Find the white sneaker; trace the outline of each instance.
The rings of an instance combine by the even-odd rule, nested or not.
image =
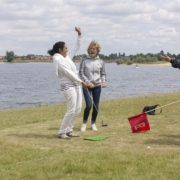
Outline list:
[[[81,128],[81,132],[85,132],[86,130],[86,124],[83,124]]]
[[[95,124],[92,124],[91,127],[93,131],[98,131],[98,130]]]

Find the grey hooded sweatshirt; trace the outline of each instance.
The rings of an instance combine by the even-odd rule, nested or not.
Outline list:
[[[80,66],[79,72],[79,76],[81,79],[83,81],[87,83],[87,82],[91,82],[92,83],[96,86],[100,86],[101,84],[106,82],[106,78],[105,65],[104,61],[99,58],[99,56],[98,56],[94,59],[92,59],[89,55],[87,58],[82,60]]]

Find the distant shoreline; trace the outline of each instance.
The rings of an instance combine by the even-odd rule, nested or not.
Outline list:
[[[27,62],[21,61],[23,62],[19,61],[17,62],[0,62],[0,64],[32,64],[45,63],[52,63],[52,61],[49,62],[48,60],[48,62],[44,61],[37,61],[39,62],[31,61]]]
[[[165,67],[163,66],[167,67],[165,66],[171,66],[171,64],[166,62],[164,63],[160,63],[146,64],[131,64],[135,66],[136,66],[136,65],[140,67],[141,67],[144,66],[142,67],[147,66],[156,66]]]
[[[165,63],[156,63],[148,64],[150,63],[145,64],[147,63],[144,64],[134,63],[130,65],[127,66],[131,66],[141,67],[148,66],[155,66],[164,67],[171,66],[171,64],[167,62],[163,62]],[[41,61],[40,63],[40,61],[36,62],[34,61],[30,62],[32,61],[27,62],[21,61],[23,62],[17,61],[19,62],[10,62],[12,63],[6,62],[0,62],[0,64],[18,64],[22,63],[27,64],[31,64],[46,63],[52,63],[52,61],[47,61],[49,62],[45,61]],[[115,62],[104,62],[107,63],[117,63]],[[77,63],[79,63],[79,61],[74,62]],[[124,65],[126,64],[122,64],[120,65]],[[118,66],[120,66],[119,64]]]

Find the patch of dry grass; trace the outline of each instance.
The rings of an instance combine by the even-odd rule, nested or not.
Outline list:
[[[105,101],[101,102],[100,112],[98,117],[97,124],[99,131],[95,133],[89,129],[78,138],[75,138],[68,141],[59,139],[56,136],[60,122],[65,112],[65,105],[56,105],[33,108],[6,111],[0,112],[0,121],[1,125],[0,136],[0,179],[61,179],[139,179],[180,179],[180,173],[179,169],[180,165],[180,103],[165,107],[162,114],[154,116],[148,116],[151,128],[150,132],[136,134],[132,134],[127,117],[141,113],[142,109],[145,105],[150,105],[158,103],[163,105],[180,99],[180,93],[168,94],[148,96],[115,100]],[[85,141],[84,137],[90,136],[94,134],[108,136],[106,140],[97,142]],[[77,120],[75,126],[75,132],[80,130],[82,113]],[[101,127],[102,120],[109,125],[106,127]]]

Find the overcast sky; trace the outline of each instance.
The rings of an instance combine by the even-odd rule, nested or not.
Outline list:
[[[161,50],[177,54],[180,54],[180,0],[95,0],[14,0],[0,0],[0,55],[5,55],[6,50],[13,50],[17,55],[38,54],[46,54],[47,50],[51,48],[56,41],[65,41],[69,47],[70,51],[73,47],[76,39],[76,34],[74,30],[74,26],[80,26],[83,34],[81,48],[78,54],[85,53],[89,42],[92,40],[96,40],[102,45],[102,54],[108,54],[118,52],[125,52],[126,54],[147,53],[155,53]]]

